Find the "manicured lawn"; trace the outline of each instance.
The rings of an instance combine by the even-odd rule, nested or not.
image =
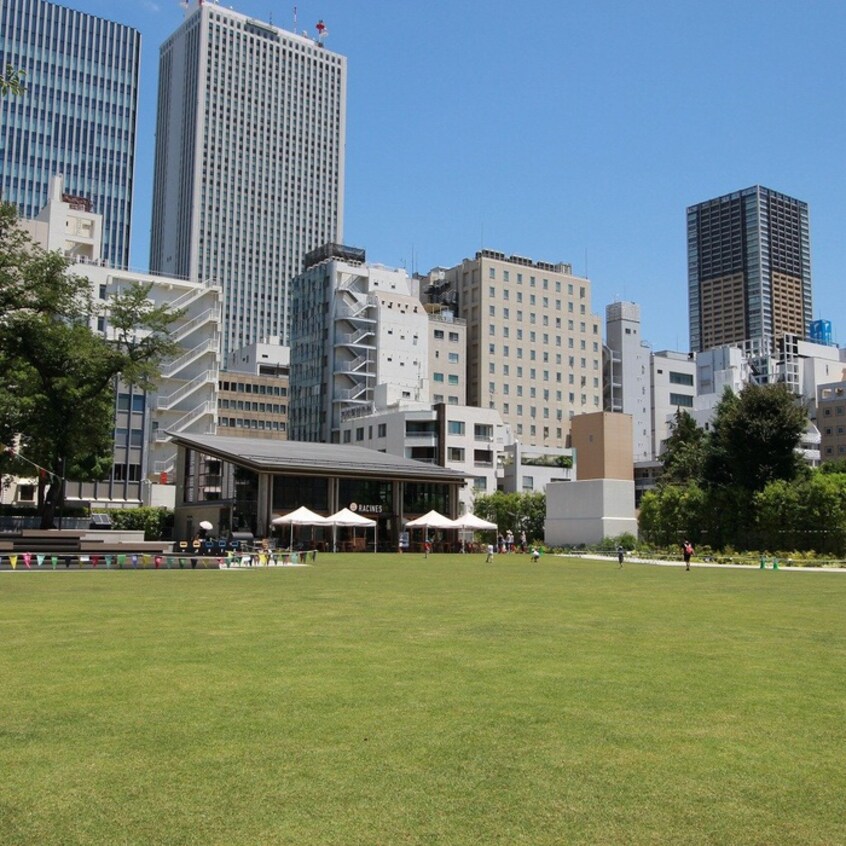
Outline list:
[[[483,556],[323,555],[314,567],[243,571],[81,571],[0,574],[0,844],[363,844],[846,844],[846,576],[827,574],[663,568],[543,557],[538,566],[519,555],[485,566]]]

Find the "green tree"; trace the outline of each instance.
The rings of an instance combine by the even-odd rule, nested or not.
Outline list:
[[[736,396],[726,393],[718,406],[712,429],[705,478],[709,485],[734,485],[751,494],[762,489],[771,481],[780,479],[790,481],[801,475],[805,462],[796,450],[807,425],[807,411],[783,384],[767,385],[748,385]]]
[[[5,375],[0,387],[0,443],[17,445],[17,454],[0,457],[0,467],[6,472],[31,475],[33,463],[42,469],[39,487],[39,507],[44,528],[50,527],[64,494],[63,479],[86,481],[104,478],[111,463],[114,391],[119,377],[126,383],[148,388],[154,383],[160,361],[178,350],[168,336],[168,326],[179,315],[166,307],[153,306],[148,299],[150,286],[136,285],[113,297],[105,311],[114,336],[108,340],[91,329],[91,321],[97,316],[89,280],[70,274],[68,262],[56,253],[46,253],[20,234],[15,209],[5,204],[0,205],[0,304],[4,313],[0,326],[0,368]]]
[[[520,532],[525,530],[529,541],[543,541],[546,505],[545,495],[537,492],[517,493],[507,493],[499,491],[494,493],[478,495],[474,502],[474,511],[477,516],[496,523],[500,531],[504,533],[510,529],[518,538]]]
[[[661,457],[663,469],[659,484],[684,484],[701,481],[705,458],[707,440],[705,431],[698,426],[693,418],[686,410],[678,409],[671,425],[671,434],[664,444],[664,451]]]
[[[667,485],[645,493],[641,501],[639,516],[639,532],[643,539],[657,546],[678,546],[686,537],[695,543],[700,542],[703,531],[703,512],[706,502],[706,494],[694,481],[684,485]]]
[[[804,531],[804,517],[799,486],[782,480],[775,480],[754,495],[754,503],[758,533],[757,546],[762,550],[801,549],[802,545],[796,540]]]
[[[22,69],[15,69],[13,65],[7,63],[5,73],[0,73],[0,96],[6,96],[7,94],[18,95],[22,95],[26,90],[23,84],[23,79],[26,74]]]
[[[809,478],[791,483],[779,480],[770,483],[761,491],[755,494],[755,506],[760,537],[759,548],[790,550],[813,550],[841,555],[846,551],[846,474],[812,472]]]
[[[813,549],[842,556],[846,551],[846,475],[815,472],[800,484],[800,493],[803,509],[802,527],[805,535],[796,546],[797,549]]]
[[[826,474],[846,474],[846,458],[839,459],[836,459],[824,461],[818,468],[819,472]]]

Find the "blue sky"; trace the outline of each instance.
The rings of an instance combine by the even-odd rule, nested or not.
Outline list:
[[[712,0],[708,4],[657,0],[647,3],[595,0],[500,2],[299,0],[298,29],[312,32],[319,18],[328,25],[327,47],[349,57],[345,243],[366,248],[369,261],[424,271],[436,265],[453,265],[483,246],[546,261],[565,261],[593,281],[593,310],[603,317],[606,304],[620,298],[641,303],[644,337],[657,349],[688,349],[685,209],[690,204],[759,183],[810,203],[815,316],[831,319],[838,342],[846,345],[846,170],[846,79],[843,44],[846,33],[846,4],[838,0]],[[65,4],[134,26],[143,33],[143,51],[132,265],[147,268],[159,43],[181,23],[183,10],[175,0],[139,0],[133,3],[77,0]],[[235,0],[234,9],[291,30],[294,3]]]

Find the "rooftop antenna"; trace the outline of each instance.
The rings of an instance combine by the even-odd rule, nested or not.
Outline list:
[[[298,12],[297,7],[295,4],[293,7],[293,31],[295,34],[297,30],[298,18]]]

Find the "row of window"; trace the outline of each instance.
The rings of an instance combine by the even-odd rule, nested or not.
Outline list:
[[[288,388],[283,386],[259,384],[258,385],[247,382],[238,382],[222,380],[219,383],[219,390],[250,394],[267,395],[287,397],[288,393]]]
[[[286,425],[285,421],[248,419],[225,417],[218,417],[218,425],[222,427],[238,428],[242,428],[254,430],[286,431]]]
[[[511,272],[508,270],[502,270],[502,282],[511,282]],[[497,279],[496,267],[488,267],[488,279]],[[533,288],[537,286],[537,278],[534,276],[529,276],[529,286]],[[543,290],[549,290],[549,282],[548,278],[542,278],[542,286]],[[555,280],[555,291],[560,293],[562,290],[562,284],[560,280]],[[573,283],[567,283],[567,294],[574,295],[574,287]],[[518,272],[516,275],[516,281],[518,285],[524,282],[523,274]],[[579,290],[580,298],[586,298],[586,288],[580,285]]]
[[[508,325],[496,324],[489,324],[489,336],[495,336],[500,333],[503,338],[510,338],[510,328]],[[523,340],[523,329],[517,326],[516,331],[516,340]],[[579,325],[579,331],[583,334],[587,333],[586,323],[583,320]],[[561,318],[555,317],[555,329],[561,329]],[[562,346],[562,341],[561,336],[555,336],[555,345],[559,347]],[[598,324],[593,324],[592,331],[594,335],[599,335],[599,330]],[[568,330],[574,331],[574,320],[568,320]],[[543,332],[543,343],[549,345],[549,335]],[[543,315],[543,326],[549,326],[549,320],[547,315]],[[574,340],[571,336],[568,340],[568,347],[573,348]],[[535,320],[531,318],[530,323],[534,324]],[[530,332],[530,336],[534,335],[534,332]],[[594,345],[598,347],[598,342]]]
[[[287,414],[287,406],[283,404],[244,401],[240,400],[218,399],[218,407],[222,409],[227,409],[278,414]]]

